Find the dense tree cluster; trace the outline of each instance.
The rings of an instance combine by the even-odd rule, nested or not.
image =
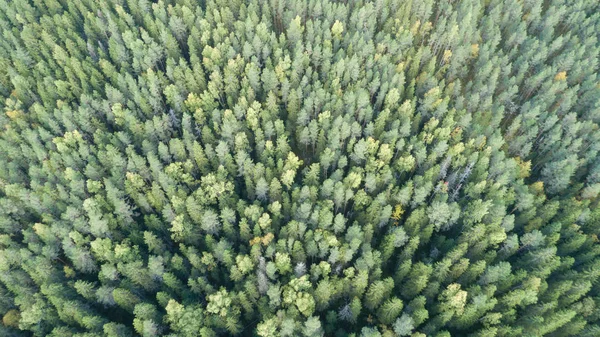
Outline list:
[[[452,336],[600,336],[600,206],[600,85],[599,70],[600,3],[594,0],[414,0],[336,1],[331,0],[107,0],[0,0],[0,92],[2,96],[0,126],[0,336],[263,336],[447,337]]]

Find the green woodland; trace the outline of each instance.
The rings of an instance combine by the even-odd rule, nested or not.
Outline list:
[[[600,2],[596,0],[204,0],[0,0],[0,336],[109,337],[134,336],[234,336],[475,337],[600,336],[600,79],[599,74]]]

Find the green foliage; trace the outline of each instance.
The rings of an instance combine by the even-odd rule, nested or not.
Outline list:
[[[600,150],[599,17],[597,1],[486,0],[268,1],[88,1],[3,1],[0,7],[0,97],[0,294],[1,336],[415,336],[600,336],[600,259],[599,236]]]

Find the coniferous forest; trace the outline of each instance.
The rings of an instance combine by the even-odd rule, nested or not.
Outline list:
[[[0,0],[0,318],[0,336],[109,337],[132,336],[234,336],[475,337],[600,336],[600,82],[599,71],[600,3],[596,0],[157,0]]]

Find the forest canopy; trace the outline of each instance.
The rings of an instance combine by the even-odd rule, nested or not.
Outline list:
[[[597,0],[207,0],[0,0],[0,326],[0,336],[108,337],[283,336],[423,337],[600,336],[600,155],[600,85],[599,70],[600,4]]]

